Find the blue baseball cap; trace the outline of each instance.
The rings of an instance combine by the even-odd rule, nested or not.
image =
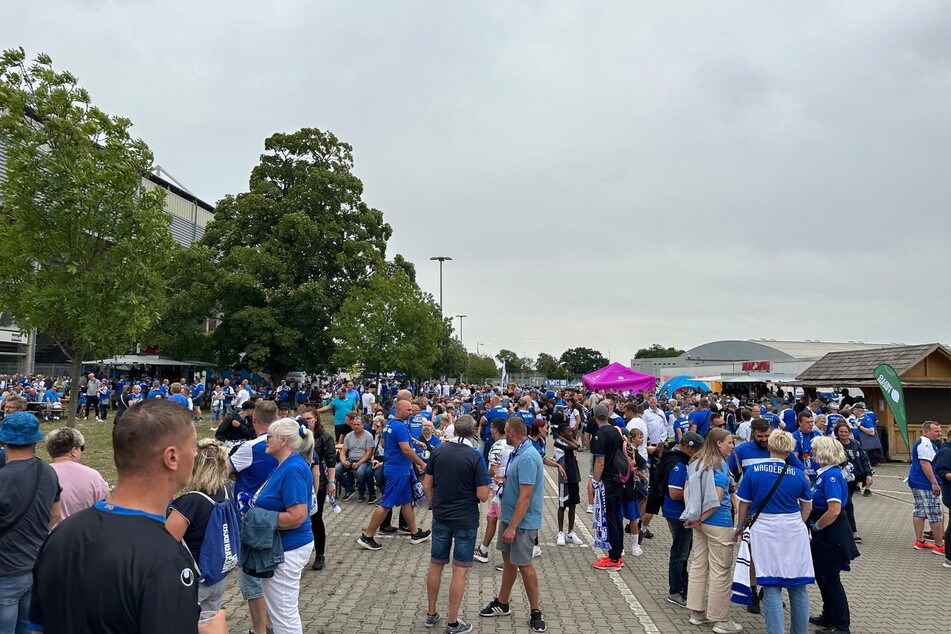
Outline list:
[[[39,421],[33,414],[26,412],[16,412],[5,417],[0,424],[0,442],[11,445],[28,445],[35,444],[43,440],[45,436],[39,429]]]

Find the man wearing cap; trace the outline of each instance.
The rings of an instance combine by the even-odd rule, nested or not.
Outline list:
[[[826,418],[826,424],[825,435],[834,435],[834,429],[837,422],[846,418],[841,414],[839,412],[839,407],[838,403],[831,401],[828,405],[829,412]]]
[[[686,528],[680,518],[685,509],[684,490],[687,480],[687,464],[690,459],[703,444],[704,438],[695,432],[687,431],[682,435],[680,443],[670,450],[664,453],[659,460],[650,486],[646,510],[647,514],[656,514],[659,509],[667,521],[672,537],[668,566],[668,592],[667,601],[686,608],[687,576],[687,565],[692,545],[692,531]]]
[[[0,632],[27,632],[34,570],[37,556],[50,528],[60,521],[60,495],[62,490],[56,473],[52,468],[34,455],[36,444],[44,439],[38,420],[32,413],[16,412],[6,415],[0,428],[0,441],[6,452],[6,464],[0,470],[0,543]]]
[[[859,401],[853,405],[851,411],[854,418],[853,424],[854,434],[856,438],[868,454],[873,467],[882,461],[881,443],[878,437],[877,424],[878,420],[874,412],[867,410],[864,402]],[[871,495],[871,491],[866,487],[863,495],[867,496]]]
[[[591,441],[591,452],[594,459],[593,478],[594,486],[601,489],[603,493],[603,511],[607,532],[609,547],[607,555],[592,564],[596,569],[619,570],[623,567],[623,528],[622,505],[623,484],[617,478],[616,460],[620,452],[622,458],[624,444],[620,433],[611,422],[608,408],[599,403],[594,409],[594,417],[597,425],[597,429]]]
[[[254,430],[252,424],[252,414],[255,408],[255,403],[250,401],[246,401],[237,412],[234,412],[223,421],[215,431],[215,439],[230,447],[241,443],[245,441],[254,439],[257,435]]]

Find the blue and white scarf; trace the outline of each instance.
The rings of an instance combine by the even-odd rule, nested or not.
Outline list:
[[[595,536],[594,547],[604,549],[610,549],[611,547],[609,540],[605,509],[605,505],[604,484],[600,481],[593,481],[594,497],[593,521],[592,528]]]

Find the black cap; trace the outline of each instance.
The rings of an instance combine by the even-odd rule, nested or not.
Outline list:
[[[255,402],[249,400],[242,403],[241,408],[242,411],[251,410],[253,410],[255,406]]]

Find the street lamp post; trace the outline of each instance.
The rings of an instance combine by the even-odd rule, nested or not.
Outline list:
[[[455,317],[459,319],[459,338],[461,344],[462,342],[464,347],[463,338],[463,319],[467,317],[467,315],[463,315],[455,315]]]
[[[445,256],[433,256],[430,260],[439,262],[439,286],[440,306],[441,316],[443,313],[443,263],[446,261],[451,261],[453,257]]]

